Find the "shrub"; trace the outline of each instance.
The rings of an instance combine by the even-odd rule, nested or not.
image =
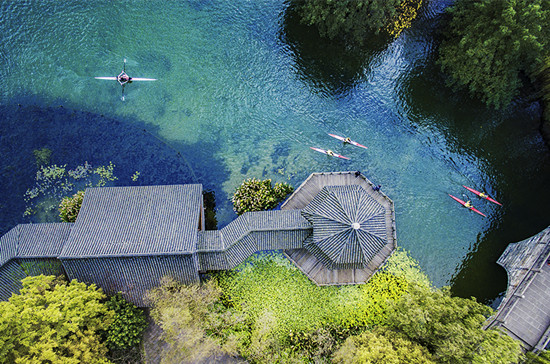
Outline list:
[[[105,333],[105,344],[111,349],[127,349],[139,345],[141,341],[143,332],[147,326],[144,312],[132,303],[125,300],[119,293],[109,299],[106,303],[107,308],[114,311],[114,320]]]
[[[79,191],[71,197],[64,197],[61,202],[59,206],[60,215],[62,222],[75,222],[77,217],[80,210],[84,195],[84,191]]]
[[[405,335],[381,328],[370,331],[366,331],[357,336],[350,336],[334,355],[334,361],[337,363],[349,364],[370,363],[378,363],[397,364],[401,363],[420,364],[435,364],[430,354],[427,349],[409,340]]]
[[[516,363],[521,355],[519,343],[508,336],[494,329],[483,330],[482,326],[488,316],[492,313],[492,309],[479,303],[474,299],[467,299],[451,296],[448,288],[432,290],[430,288],[412,285],[407,294],[391,305],[388,321],[391,326],[403,333],[410,339],[429,349],[438,363]]]
[[[244,323],[242,315],[232,309],[228,309],[222,305],[220,300],[222,292],[215,279],[208,280],[205,284],[184,286],[169,278],[164,278],[159,287],[147,293],[147,297],[151,305],[151,316],[163,331],[163,339],[168,344],[163,353],[163,361],[177,363],[200,363],[213,362],[218,357],[225,354],[236,355],[242,346],[242,342],[248,341],[248,328]]]
[[[102,302],[106,295],[94,285],[89,285],[73,280],[67,283],[52,276],[41,276],[23,278],[20,293],[12,295],[8,302],[0,302],[0,362],[11,363],[109,363],[105,358],[107,349],[98,334],[112,323],[112,313]]]
[[[245,181],[238,187],[232,199],[234,206],[234,210],[240,215],[246,212],[257,211],[262,211],[274,208],[285,199],[287,195],[293,192],[293,187],[285,183],[276,183],[274,188],[272,186],[271,179],[264,180],[260,180],[253,178]]]

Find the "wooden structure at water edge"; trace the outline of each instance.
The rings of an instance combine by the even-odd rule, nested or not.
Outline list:
[[[220,230],[205,231],[202,189],[201,184],[157,186],[87,188],[76,223],[28,224],[18,225],[0,238],[0,299],[6,300],[21,287],[20,280],[29,275],[46,274],[65,275],[69,278],[96,285],[109,294],[120,292],[129,300],[140,306],[148,305],[144,299],[146,291],[158,286],[162,277],[169,276],[184,284],[198,283],[202,272],[232,269],[256,252],[264,250],[284,250],[287,256],[311,279],[319,285],[365,283],[391,254],[396,245],[393,202],[382,193],[373,189],[373,184],[357,172],[313,173],[285,203],[281,210],[245,213]]]
[[[506,269],[508,276],[508,290],[496,313],[488,322],[487,327],[500,327],[512,337],[520,342],[525,349],[537,351],[542,350],[546,347],[550,340],[550,226],[540,233],[528,239],[515,243],[510,244],[497,262]]]

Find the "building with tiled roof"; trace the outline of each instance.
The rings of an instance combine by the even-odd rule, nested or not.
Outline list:
[[[309,277],[319,285],[365,283],[391,253],[396,245],[393,203],[383,193],[374,190],[372,183],[356,172],[320,173],[311,175],[284,204],[281,210],[245,213],[220,230],[208,231],[204,230],[204,214],[201,184],[185,185],[87,188],[76,223],[34,224],[17,225],[0,239],[0,299],[6,299],[21,287],[20,280],[27,275],[46,274],[65,274],[68,278],[95,284],[109,294],[120,292],[129,300],[140,306],[148,304],[144,301],[146,291],[158,286],[162,277],[169,276],[185,284],[198,283],[202,272],[232,269],[256,252],[264,250],[282,250]]]

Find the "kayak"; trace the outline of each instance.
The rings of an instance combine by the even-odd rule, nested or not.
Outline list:
[[[367,147],[363,145],[351,140],[348,142],[347,143],[346,138],[336,135],[332,134],[329,133],[330,136],[342,141],[342,142],[351,144],[355,146],[363,148],[368,149]]]
[[[350,158],[344,156],[333,152],[332,154],[329,154],[329,150],[319,149],[321,148],[309,147],[312,149],[318,152],[331,156],[343,159],[349,160]]]
[[[146,78],[131,78],[130,80],[131,82],[136,81],[155,81],[158,79]],[[105,80],[109,80],[118,81],[117,77],[93,77],[96,79]]]
[[[463,186],[464,188],[480,197],[485,199],[489,201],[499,205],[502,206],[502,204],[497,201],[486,195],[485,196],[481,196],[481,192],[478,191],[464,185]]]
[[[467,208],[485,217],[487,216],[481,212],[473,207],[466,207],[466,202],[454,196],[449,194],[449,196],[462,205]]]

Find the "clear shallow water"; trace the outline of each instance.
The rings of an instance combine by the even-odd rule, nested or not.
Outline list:
[[[455,293],[491,302],[505,289],[506,275],[494,262],[508,243],[523,239],[545,228],[550,220],[544,208],[550,201],[550,177],[549,154],[537,132],[538,106],[520,101],[506,112],[490,111],[469,96],[446,89],[433,57],[437,42],[435,31],[446,2],[431,3],[414,27],[388,46],[373,44],[357,49],[347,49],[338,44],[322,40],[292,19],[285,3],[273,1],[189,1],[180,3],[156,1],[98,2],[16,1],[0,3],[0,68],[1,188],[0,218],[2,233],[22,220],[22,193],[31,185],[35,168],[32,150],[47,147],[53,150],[52,162],[72,166],[88,161],[95,165],[115,162],[119,185],[131,185],[130,176],[138,169],[141,184],[200,183],[215,193],[219,228],[235,218],[229,201],[234,190],[244,178],[257,177],[289,182],[296,187],[313,171],[360,170],[396,202],[398,244],[410,251],[437,285],[452,284]],[[448,197],[447,192],[463,198],[462,184],[485,190],[506,205],[503,209],[471,198],[489,219],[469,213]],[[93,80],[93,76],[113,76],[119,73],[125,57],[128,61],[126,70],[131,76],[159,78],[155,83],[134,83],[125,88],[126,102],[120,101],[121,89],[115,82]],[[368,151],[341,145],[326,133],[348,135],[369,147]],[[350,157],[351,161],[335,160],[309,150],[309,146],[329,148]]]

